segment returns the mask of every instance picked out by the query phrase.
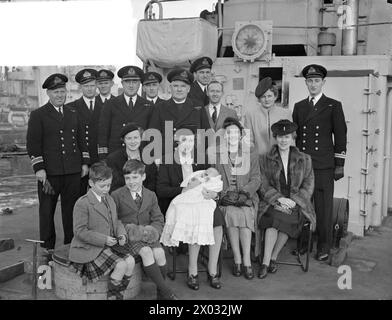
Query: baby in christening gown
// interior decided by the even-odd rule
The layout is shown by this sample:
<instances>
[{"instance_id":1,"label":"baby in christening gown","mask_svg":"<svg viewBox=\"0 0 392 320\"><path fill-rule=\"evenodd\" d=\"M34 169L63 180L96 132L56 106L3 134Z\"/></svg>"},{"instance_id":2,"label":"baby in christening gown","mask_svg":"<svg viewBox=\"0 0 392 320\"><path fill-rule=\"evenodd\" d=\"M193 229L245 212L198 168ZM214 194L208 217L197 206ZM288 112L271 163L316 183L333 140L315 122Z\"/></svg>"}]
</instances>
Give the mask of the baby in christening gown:
<instances>
[{"instance_id":1,"label":"baby in christening gown","mask_svg":"<svg viewBox=\"0 0 392 320\"><path fill-rule=\"evenodd\" d=\"M206 245L210 245L214 244L213 223L213 218L216 207L216 203L213 199L206 200L202 193L202 189L218 192L222 191L223 183L218 171L214 168L208 168L210 169L197 171L188 176L181 184L181 187L193 186L193 187L175 197L171 202L166 213L166 221L160 240L165 246L178 246L180 241L190 244Z\"/></svg>"}]
</instances>

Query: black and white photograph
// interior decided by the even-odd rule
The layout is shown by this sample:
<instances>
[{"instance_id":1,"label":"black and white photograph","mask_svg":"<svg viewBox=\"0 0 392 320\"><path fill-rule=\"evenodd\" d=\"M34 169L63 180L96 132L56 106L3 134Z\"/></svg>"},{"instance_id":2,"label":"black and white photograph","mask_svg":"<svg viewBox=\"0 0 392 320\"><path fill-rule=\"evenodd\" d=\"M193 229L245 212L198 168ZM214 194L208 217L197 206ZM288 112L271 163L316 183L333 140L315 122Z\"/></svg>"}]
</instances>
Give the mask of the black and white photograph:
<instances>
[{"instance_id":1,"label":"black and white photograph","mask_svg":"<svg viewBox=\"0 0 392 320\"><path fill-rule=\"evenodd\" d=\"M0 303L5 300L131 300L149 304L141 311L144 317L243 316L248 312L246 300L392 300L392 0L88 0L0 0L2 39L0 54Z\"/></svg>"}]
</instances>

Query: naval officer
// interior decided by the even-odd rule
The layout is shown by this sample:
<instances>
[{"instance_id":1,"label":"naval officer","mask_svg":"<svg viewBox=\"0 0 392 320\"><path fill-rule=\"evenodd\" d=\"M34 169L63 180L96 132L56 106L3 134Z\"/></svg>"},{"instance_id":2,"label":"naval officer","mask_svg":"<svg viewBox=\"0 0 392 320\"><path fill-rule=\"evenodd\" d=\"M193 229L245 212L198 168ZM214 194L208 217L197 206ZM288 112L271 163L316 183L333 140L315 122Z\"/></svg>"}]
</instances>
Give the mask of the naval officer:
<instances>
[{"instance_id":1,"label":"naval officer","mask_svg":"<svg viewBox=\"0 0 392 320\"><path fill-rule=\"evenodd\" d=\"M97 77L96 82L99 93L97 96L98 101L102 103L104 103L115 96L110 93L114 84L113 80L114 76L113 72L107 69L102 69L97 72Z\"/></svg>"},{"instance_id":2,"label":"naval officer","mask_svg":"<svg viewBox=\"0 0 392 320\"><path fill-rule=\"evenodd\" d=\"M320 261L324 261L328 259L330 250L332 243L332 234L333 230L332 221L334 182L340 179L344 176L344 166L346 154L347 134L347 130L345 118L341 102L328 97L323 94L322 90L326 81L327 71L322 65L311 64L305 67L302 72L309 94L307 98L295 104L293 112L293 120L298 126L296 144L299 150L311 156L314 170L315 182L315 189L313 194L317 221L316 232L318 237L316 258Z\"/></svg>"},{"instance_id":3,"label":"naval officer","mask_svg":"<svg viewBox=\"0 0 392 320\"><path fill-rule=\"evenodd\" d=\"M98 124L103 105L101 101L97 99L96 94L97 87L96 83L97 75L97 71L90 68L79 70L75 77L75 81L77 82L82 93L82 97L68 104L68 106L74 109L77 113L82 124L87 145L90 157L91 164L99 161L98 156L98 147L97 143L98 135ZM88 185L88 175L81 179L81 185L80 196L84 195L87 191Z\"/></svg>"},{"instance_id":4,"label":"naval officer","mask_svg":"<svg viewBox=\"0 0 392 320\"><path fill-rule=\"evenodd\" d=\"M61 208L64 237L64 244L70 243L73 236L73 207L80 194L80 187L81 177L87 175L90 160L83 129L77 115L76 111L64 105L67 93L65 87L68 79L65 75L56 73L48 77L41 87L46 90L49 100L45 105L31 112L29 120L26 141L28 154L31 159L32 166L38 181L39 217L40 240L45 241L41 246L49 250L54 249L56 238L54 217L58 196L61 195Z\"/></svg>"},{"instance_id":5,"label":"naval officer","mask_svg":"<svg viewBox=\"0 0 392 320\"><path fill-rule=\"evenodd\" d=\"M212 62L211 58L207 57L202 57L197 59L192 63L189 71L193 74L194 80L191 85L190 91L188 96L195 104L195 106L201 106L203 107L209 104L209 100L207 92L207 86L210 82L212 78L211 67L212 69Z\"/></svg>"},{"instance_id":6,"label":"naval officer","mask_svg":"<svg viewBox=\"0 0 392 320\"><path fill-rule=\"evenodd\" d=\"M99 122L99 133L98 138L99 148L98 152L101 160L106 158L107 154L112 152L122 147L121 134L122 129L131 121L143 129L147 129L153 108L149 102L138 94L139 89L144 75L143 71L137 66L124 66L116 73L121 80L124 91L124 93L107 101L104 105Z\"/></svg>"},{"instance_id":7,"label":"naval officer","mask_svg":"<svg viewBox=\"0 0 392 320\"><path fill-rule=\"evenodd\" d=\"M156 105L160 102L164 101L164 99L162 99L158 96L159 86L162 81L162 77L159 73L155 72L146 72L143 78L143 84L142 89L145 94L146 94L146 98L152 105Z\"/></svg>"}]
</instances>

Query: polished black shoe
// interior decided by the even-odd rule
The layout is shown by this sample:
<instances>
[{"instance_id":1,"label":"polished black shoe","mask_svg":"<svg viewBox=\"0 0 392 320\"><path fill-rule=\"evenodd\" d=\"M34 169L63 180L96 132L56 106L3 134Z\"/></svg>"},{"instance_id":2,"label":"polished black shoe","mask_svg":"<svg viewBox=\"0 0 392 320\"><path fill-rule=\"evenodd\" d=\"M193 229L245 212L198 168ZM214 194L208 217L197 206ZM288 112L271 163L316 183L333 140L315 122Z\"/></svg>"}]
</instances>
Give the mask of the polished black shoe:
<instances>
[{"instance_id":1,"label":"polished black shoe","mask_svg":"<svg viewBox=\"0 0 392 320\"><path fill-rule=\"evenodd\" d=\"M234 263L233 266L232 274L237 277L240 277L242 274L242 266L243 265L239 264Z\"/></svg>"},{"instance_id":2,"label":"polished black shoe","mask_svg":"<svg viewBox=\"0 0 392 320\"><path fill-rule=\"evenodd\" d=\"M212 275L208 274L208 279L211 287L216 289L220 289L221 288L221 284L220 279L217 275Z\"/></svg>"},{"instance_id":3,"label":"polished black shoe","mask_svg":"<svg viewBox=\"0 0 392 320\"><path fill-rule=\"evenodd\" d=\"M199 288L199 282L198 275L188 275L187 282L188 287L194 290L198 290Z\"/></svg>"},{"instance_id":4,"label":"polished black shoe","mask_svg":"<svg viewBox=\"0 0 392 320\"><path fill-rule=\"evenodd\" d=\"M270 260L270 265L269 263L268 270L266 270L270 273L276 273L278 268L277 267L276 261L274 260Z\"/></svg>"},{"instance_id":5,"label":"polished black shoe","mask_svg":"<svg viewBox=\"0 0 392 320\"><path fill-rule=\"evenodd\" d=\"M291 251L291 254L295 256L297 256L299 252L299 255L303 255L307 252L307 248L303 248L298 251L298 249L295 249Z\"/></svg>"},{"instance_id":6,"label":"polished black shoe","mask_svg":"<svg viewBox=\"0 0 392 320\"><path fill-rule=\"evenodd\" d=\"M252 266L244 266L244 275L246 279L250 280L254 278L254 274Z\"/></svg>"},{"instance_id":7,"label":"polished black shoe","mask_svg":"<svg viewBox=\"0 0 392 320\"><path fill-rule=\"evenodd\" d=\"M327 253L322 253L320 252L316 254L316 260L321 261L327 261L329 257L329 254Z\"/></svg>"},{"instance_id":8,"label":"polished black shoe","mask_svg":"<svg viewBox=\"0 0 392 320\"><path fill-rule=\"evenodd\" d=\"M263 279L266 277L267 277L268 271L268 266L264 264L262 264L259 269L258 274L258 278Z\"/></svg>"}]
</instances>

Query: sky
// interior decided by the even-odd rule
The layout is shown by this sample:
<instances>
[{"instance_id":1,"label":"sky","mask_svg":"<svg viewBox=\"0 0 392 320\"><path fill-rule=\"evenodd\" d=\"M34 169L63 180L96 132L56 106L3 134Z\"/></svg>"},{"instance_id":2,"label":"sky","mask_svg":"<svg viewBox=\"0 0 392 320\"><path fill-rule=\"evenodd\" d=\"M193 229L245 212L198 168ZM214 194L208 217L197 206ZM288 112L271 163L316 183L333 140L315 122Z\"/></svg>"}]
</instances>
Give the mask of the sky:
<instances>
[{"instance_id":1,"label":"sky","mask_svg":"<svg viewBox=\"0 0 392 320\"><path fill-rule=\"evenodd\" d=\"M72 1L56 1L0 2L0 12L2 13L0 21L0 30L2 30L0 56L0 66L62 65L93 65L108 64L115 65L136 64L141 65L140 61L136 56L136 44L137 22L144 17L144 9L148 1L144 0L76 0ZM186 0L163 3L164 18L181 17L198 17L202 10L207 9L211 11L217 0Z\"/></svg>"}]
</instances>

